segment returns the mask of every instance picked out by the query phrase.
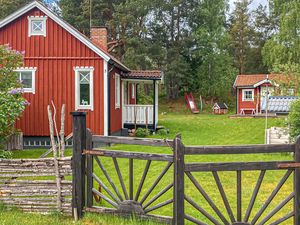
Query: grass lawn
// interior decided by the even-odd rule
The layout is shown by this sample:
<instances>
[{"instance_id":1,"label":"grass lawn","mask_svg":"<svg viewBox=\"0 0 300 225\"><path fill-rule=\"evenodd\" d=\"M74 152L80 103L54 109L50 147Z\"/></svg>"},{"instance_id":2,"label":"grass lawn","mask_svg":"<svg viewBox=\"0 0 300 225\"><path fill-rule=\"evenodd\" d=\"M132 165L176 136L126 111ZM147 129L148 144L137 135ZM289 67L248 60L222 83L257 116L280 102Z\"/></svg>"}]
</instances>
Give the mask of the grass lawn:
<instances>
[{"instance_id":1,"label":"grass lawn","mask_svg":"<svg viewBox=\"0 0 300 225\"><path fill-rule=\"evenodd\" d=\"M193 115L184 110L179 112L172 112L172 109L162 109L169 112L164 115L160 115L160 124L171 130L169 134L165 136L154 135L154 137L165 138L173 138L176 134L181 133L183 141L185 145L217 145L240 144L260 144L264 143L264 129L265 123L264 119L242 118L244 119L231 119L224 115L217 115L203 114ZM186 157L186 161L191 162L253 161L291 160L292 157L288 154L260 154L258 155L242 155L192 156ZM11 218L15 218L14 221L24 221L22 224L35 224L33 220L48 221L44 224L69 224L73 222L70 219L62 218L55 215L51 216L29 215L13 211L8 211L3 210L0 214L0 218L5 217L7 222L3 223L1 219L0 224L9 224L13 224ZM286 171L267 171L262 185L249 220L254 217L256 213L278 183ZM202 186L228 220L229 218L212 175L211 173L193 173L197 180ZM259 171L251 171L247 172L242 172L242 185L243 191L242 200L242 215L244 216L254 188L259 175ZM236 216L236 172L220 172L219 175L234 214ZM114 217L87 214L80 224L155 224L153 223L121 219ZM185 181L185 194L191 198L214 217L219 219L186 176ZM166 163L160 162L152 162L139 199L140 200L166 165ZM112 147L114 149L120 149L129 151L159 153L171 154L171 148L161 148L134 146L117 145ZM286 197L292 192L292 175L277 195L261 218L262 218ZM134 160L134 189L135 193L142 175L146 162L142 160ZM112 178L118 189L122 192L111 158L100 158ZM170 169L147 199L145 203L172 181L172 166ZM23 157L31 158L37 157L43 153L43 150L36 150L32 151L24 151L14 152L14 157L18 158ZM188 214L211 225L211 222L207 220L190 205L187 202L185 209ZM122 159L118 159L119 164L124 180L128 185L128 160ZM291 201L286 206L281 209L268 223L283 216L291 211L292 207ZM157 214L166 215L172 215L172 205L169 205L152 212ZM150 205L153 206L172 197L172 188L167 193ZM284 126L284 119L269 119L268 126ZM95 173L109 186L107 181L95 162ZM285 224L292 224L292 220L288 220ZM110 206L103 202L101 202L105 206Z\"/></svg>"}]
</instances>

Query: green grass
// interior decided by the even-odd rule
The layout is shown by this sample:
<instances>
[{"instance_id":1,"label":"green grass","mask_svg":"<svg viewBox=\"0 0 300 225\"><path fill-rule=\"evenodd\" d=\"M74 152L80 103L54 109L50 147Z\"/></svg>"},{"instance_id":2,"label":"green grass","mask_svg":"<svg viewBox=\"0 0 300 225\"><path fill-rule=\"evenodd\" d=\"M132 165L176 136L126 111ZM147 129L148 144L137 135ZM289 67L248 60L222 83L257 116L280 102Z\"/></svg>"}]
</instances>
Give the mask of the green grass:
<instances>
[{"instance_id":1,"label":"green grass","mask_svg":"<svg viewBox=\"0 0 300 225\"><path fill-rule=\"evenodd\" d=\"M177 108L174 109L164 109L160 111L168 111L167 115L160 115L160 124L170 130L170 134L163 136L154 135L154 137L173 139L178 132L182 135L182 139L185 145L218 145L241 144L260 144L264 143L264 131L265 119L243 118L230 119L227 115L217 115L203 114L193 115L184 110L177 112ZM215 162L238 161L263 161L290 160L293 158L288 154L264 154L250 155L213 155L191 156L186 157L186 162ZM278 183L285 171L267 171L260 191L254 206L253 212L249 218L253 218L256 213ZM194 173L195 177L228 220L229 218L212 175L211 173ZM236 216L236 172L220 172L219 175L234 214ZM114 217L91 214L86 214L84 219L78 224L155 224L148 222L142 222L134 220L127 220ZM244 216L247 207L256 182L259 175L259 171L242 172L243 200L243 207L242 212ZM202 207L216 218L218 218L186 176L185 181L185 193ZM166 163L160 162L152 162L139 199L140 200L166 165ZM172 150L167 148L116 145L111 149L131 151L172 154ZM292 192L292 175L267 209L262 218L288 195ZM71 223L71 219L61 218L56 215L43 217L39 215L35 215L31 217L26 214L23 218L28 218L28 225L32 217L35 222L39 218L45 218L46 224L57 224L59 219L59 224L67 224ZM134 160L134 195L136 191L144 169L146 164L145 160ZM112 178L118 189L122 192L113 163L111 158L100 158ZM172 181L172 167L170 169L147 199L145 203ZM34 158L40 156L44 150L34 150L32 151L20 151L14 152L13 157L17 158L22 157ZM119 165L128 190L128 172L129 165L127 159L118 159ZM209 224L211 223L187 203L184 210L190 215ZM292 207L290 202L268 222L272 222L288 213ZM169 205L152 212L156 214L167 215L172 216L172 205ZM269 119L268 123L269 127L274 126L283 126L285 122L281 117L280 119ZM0 217L5 216L8 221L10 217L18 217L22 218L23 213L15 212L6 212L4 211ZM167 193L153 203L151 206L168 199L172 197L172 188ZM107 186L109 185L97 164L95 162L95 173L104 181ZM101 202L100 205L109 206L106 202ZM292 224L291 219L284 224ZM27 224L25 219L23 224ZM13 224L8 222L5 224Z\"/></svg>"}]
</instances>

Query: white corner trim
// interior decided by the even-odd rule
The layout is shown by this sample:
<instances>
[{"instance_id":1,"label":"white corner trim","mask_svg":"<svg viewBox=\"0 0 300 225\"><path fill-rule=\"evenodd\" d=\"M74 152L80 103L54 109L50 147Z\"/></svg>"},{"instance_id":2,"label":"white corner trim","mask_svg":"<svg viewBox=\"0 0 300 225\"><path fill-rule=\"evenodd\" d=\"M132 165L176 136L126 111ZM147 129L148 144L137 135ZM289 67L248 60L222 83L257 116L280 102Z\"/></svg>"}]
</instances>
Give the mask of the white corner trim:
<instances>
[{"instance_id":1,"label":"white corner trim","mask_svg":"<svg viewBox=\"0 0 300 225\"><path fill-rule=\"evenodd\" d=\"M34 36L42 36L46 37L47 29L47 16L28 16L28 35L29 37ZM42 26L42 31L40 32L36 32L36 33L32 31L32 22L34 22L35 21L42 21L43 25Z\"/></svg>"},{"instance_id":2,"label":"white corner trim","mask_svg":"<svg viewBox=\"0 0 300 225\"><path fill-rule=\"evenodd\" d=\"M32 88L23 88L25 94L26 93L30 93L35 94L36 88L35 89L36 83L36 79L35 79L37 67L18 67L13 71L18 72L25 72L27 71L32 72Z\"/></svg>"},{"instance_id":3,"label":"white corner trim","mask_svg":"<svg viewBox=\"0 0 300 225\"><path fill-rule=\"evenodd\" d=\"M56 15L50 10L42 4L36 1L34 1L31 3L26 5L20 9L13 13L8 16L2 20L0 22L0 28L1 28L8 24L32 9L36 7L57 23L71 34L89 48L101 57L106 61L110 61L110 56L106 53L97 47L86 37L70 25L64 21Z\"/></svg>"},{"instance_id":4,"label":"white corner trim","mask_svg":"<svg viewBox=\"0 0 300 225\"><path fill-rule=\"evenodd\" d=\"M93 67L84 68L80 69L80 67L74 67L75 75L75 110L85 109L93 111L94 109L94 81L93 77L94 69ZM86 71L90 72L90 90L89 88L90 96L90 105L80 105L80 88L79 83L80 85L79 78L79 71Z\"/></svg>"},{"instance_id":5,"label":"white corner trim","mask_svg":"<svg viewBox=\"0 0 300 225\"><path fill-rule=\"evenodd\" d=\"M115 73L115 78L114 76L115 80L115 109L119 109L121 105L121 90L120 92L121 84L121 76L117 73ZM118 85L118 94L117 92L117 88L116 88ZM117 100L118 98L118 102Z\"/></svg>"},{"instance_id":6,"label":"white corner trim","mask_svg":"<svg viewBox=\"0 0 300 225\"><path fill-rule=\"evenodd\" d=\"M108 94L111 94L109 93L108 92L108 64L105 60L104 62L104 70L103 75L104 73L103 85L103 89L104 105L103 110L104 108L104 136L108 136L108 126L109 120L108 122L109 117L108 112Z\"/></svg>"}]
</instances>

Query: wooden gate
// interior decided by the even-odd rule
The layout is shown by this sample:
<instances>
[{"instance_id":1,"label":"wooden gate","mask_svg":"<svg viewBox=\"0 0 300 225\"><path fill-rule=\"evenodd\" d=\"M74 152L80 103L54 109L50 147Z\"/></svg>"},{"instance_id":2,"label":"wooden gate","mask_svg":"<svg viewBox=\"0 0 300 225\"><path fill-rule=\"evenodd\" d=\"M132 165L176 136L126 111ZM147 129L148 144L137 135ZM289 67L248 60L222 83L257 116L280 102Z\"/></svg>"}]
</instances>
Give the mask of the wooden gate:
<instances>
[{"instance_id":1,"label":"wooden gate","mask_svg":"<svg viewBox=\"0 0 300 225\"><path fill-rule=\"evenodd\" d=\"M73 114L73 199L72 204L74 216L82 217L83 211L124 215L135 214L142 218L151 219L176 225L182 225L186 222L203 225L208 224L225 225L246 225L281 224L294 218L294 225L300 225L300 138L295 144L283 145L258 145L236 146L184 146L179 135L173 140L94 136L86 129L85 113L77 112ZM227 162L217 163L207 162L184 162L188 157L213 154L233 155L238 154L254 154L258 156L270 153L277 153L294 154L294 161L288 161ZM171 152L170 147L173 154L155 154L108 150L99 148L95 149L93 145L100 144L124 144L144 146L153 146L166 147L166 152ZM263 182L266 178L268 171L284 171L282 177L271 177L278 180L276 187L267 189L266 197L259 207L253 207L259 203L257 197L262 190ZM220 198L216 200L210 196L205 187L199 180L205 173L209 173L216 186L213 190L219 193ZM258 177L254 185L252 193L243 194L244 186L250 184L243 182L246 171L258 171ZM234 199L236 210L232 206L232 199L229 199L219 174L222 173L229 174L232 181L229 185L235 189ZM286 194L277 206L273 207L275 198L293 174L293 185L291 193ZM158 164L163 162L164 166L156 167L163 169L155 171L155 176L151 183L146 181L149 176L149 169ZM137 183L133 171L137 170L135 162L143 160L144 164ZM153 211L159 209L164 212L163 207L169 207L173 208L171 215L152 215ZM293 204L291 211L282 216L278 216L281 209L289 203ZM197 213L192 215L188 213L189 209L194 209ZM249 196L249 202L242 199L245 195ZM108 158L111 163L104 163ZM101 205L96 201L102 200ZM125 163L119 164L122 159ZM221 201L223 208L219 207Z\"/></svg>"}]
</instances>

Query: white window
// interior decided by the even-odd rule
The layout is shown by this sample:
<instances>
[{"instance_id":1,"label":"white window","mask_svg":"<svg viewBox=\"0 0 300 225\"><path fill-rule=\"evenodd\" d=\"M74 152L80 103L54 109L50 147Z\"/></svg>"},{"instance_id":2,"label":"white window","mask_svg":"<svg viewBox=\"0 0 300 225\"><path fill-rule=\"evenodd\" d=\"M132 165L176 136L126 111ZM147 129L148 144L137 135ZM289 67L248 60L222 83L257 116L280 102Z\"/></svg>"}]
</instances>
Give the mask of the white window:
<instances>
[{"instance_id":1,"label":"white window","mask_svg":"<svg viewBox=\"0 0 300 225\"><path fill-rule=\"evenodd\" d=\"M254 101L254 89L244 89L242 92L242 101Z\"/></svg>"},{"instance_id":2,"label":"white window","mask_svg":"<svg viewBox=\"0 0 300 225\"><path fill-rule=\"evenodd\" d=\"M116 74L115 75L115 108L120 108L120 75Z\"/></svg>"},{"instance_id":3,"label":"white window","mask_svg":"<svg viewBox=\"0 0 300 225\"><path fill-rule=\"evenodd\" d=\"M36 16L38 17L33 16L29 16L31 17L28 17L28 33L29 37L32 36L38 36L38 35L42 36L46 36L46 23L47 17L42 17Z\"/></svg>"},{"instance_id":4,"label":"white window","mask_svg":"<svg viewBox=\"0 0 300 225\"><path fill-rule=\"evenodd\" d=\"M18 69L14 71L17 72L19 76L18 78L22 84L22 85L24 92L33 93L35 93L35 74L36 68L18 68Z\"/></svg>"},{"instance_id":5,"label":"white window","mask_svg":"<svg viewBox=\"0 0 300 225\"><path fill-rule=\"evenodd\" d=\"M82 109L88 109L93 110L93 70L95 70L91 67L88 68L84 67L76 67L75 70L75 110Z\"/></svg>"},{"instance_id":6,"label":"white window","mask_svg":"<svg viewBox=\"0 0 300 225\"><path fill-rule=\"evenodd\" d=\"M131 96L133 100L135 97L135 84L134 83L130 84L132 85L132 89L131 92L132 96Z\"/></svg>"}]
</instances>

